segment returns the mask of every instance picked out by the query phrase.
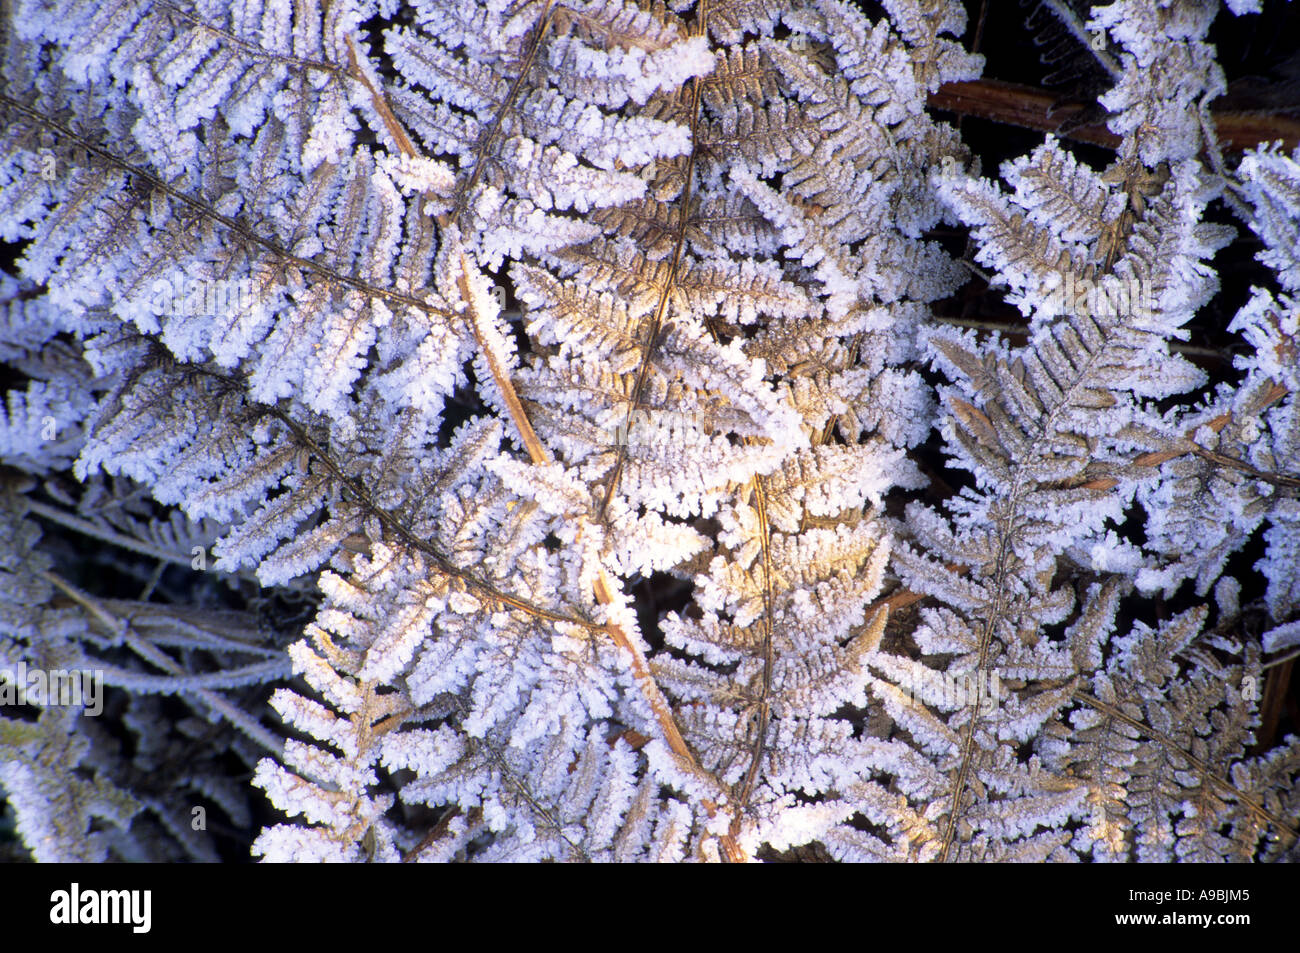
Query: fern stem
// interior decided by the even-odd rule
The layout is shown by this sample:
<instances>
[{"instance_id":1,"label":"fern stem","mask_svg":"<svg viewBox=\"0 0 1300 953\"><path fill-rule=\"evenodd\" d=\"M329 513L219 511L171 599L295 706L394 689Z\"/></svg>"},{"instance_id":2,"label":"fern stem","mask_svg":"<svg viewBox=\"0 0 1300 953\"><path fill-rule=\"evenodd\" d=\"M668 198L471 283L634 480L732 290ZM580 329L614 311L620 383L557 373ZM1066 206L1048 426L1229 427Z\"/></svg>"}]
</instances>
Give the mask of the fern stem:
<instances>
[{"instance_id":1,"label":"fern stem","mask_svg":"<svg viewBox=\"0 0 1300 953\"><path fill-rule=\"evenodd\" d=\"M157 546L138 540L99 526L91 522L35 500L27 499L26 506L30 512L81 534L129 551L165 562L190 568L192 558L174 553Z\"/></svg>"},{"instance_id":2,"label":"fern stem","mask_svg":"<svg viewBox=\"0 0 1300 953\"><path fill-rule=\"evenodd\" d=\"M1294 839L1300 838L1299 830L1243 792L1230 782L1214 773L1206 762L1184 749L1166 734L1140 720L1131 717L1118 708L1082 691L1077 690L1072 694L1075 699L1123 723L1165 746L1169 750L1175 752L1195 767L1204 780L1216 786L1245 805L1252 811Z\"/></svg>"}]
</instances>

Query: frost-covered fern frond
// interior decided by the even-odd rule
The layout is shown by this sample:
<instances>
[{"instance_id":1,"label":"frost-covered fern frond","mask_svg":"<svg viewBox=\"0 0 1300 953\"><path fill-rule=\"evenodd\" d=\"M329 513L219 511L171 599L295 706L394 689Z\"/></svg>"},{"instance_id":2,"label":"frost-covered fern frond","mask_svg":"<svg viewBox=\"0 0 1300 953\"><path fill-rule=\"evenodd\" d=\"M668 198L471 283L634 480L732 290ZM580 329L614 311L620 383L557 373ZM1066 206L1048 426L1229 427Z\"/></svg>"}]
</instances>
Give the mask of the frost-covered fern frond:
<instances>
[{"instance_id":1,"label":"frost-covered fern frond","mask_svg":"<svg viewBox=\"0 0 1300 953\"><path fill-rule=\"evenodd\" d=\"M1169 411L1163 423L1165 440L1143 463L1161 468L1161 479L1140 495L1147 513L1149 547L1167 556L1162 566L1144 571L1138 582L1146 588L1171 590L1184 578L1195 576L1198 594L1204 595L1223 571L1226 560L1263 524L1266 554L1256 567L1267 580L1266 604L1275 621L1286 621L1300 611L1300 536L1300 398L1300 301L1295 297L1300 281L1295 235L1300 219L1300 159L1266 149L1246 156L1238 171L1255 216L1248 224L1265 241L1258 257L1275 271L1280 289L1257 288L1229 325L1252 349L1234 361L1244 377L1235 387L1221 387L1199 407Z\"/></svg>"},{"instance_id":2,"label":"frost-covered fern frond","mask_svg":"<svg viewBox=\"0 0 1300 953\"><path fill-rule=\"evenodd\" d=\"M1028 157L1008 163L1002 174L1015 190L1009 197L989 182L949 171L940 181L941 194L979 242L978 260L991 268L1030 322L1029 342L1022 347L979 341L974 333L940 329L923 335L934 361L955 385L943 389L946 450L976 481L947 502L948 518L916 504L907 511L915 540L897 551L896 566L910 588L939 599L946 609L924 609L912 637L929 667L902 656L879 657L876 695L940 773L907 795L927 807L933 827L925 833L941 859L1042 859L1092 851L1088 836L1070 832L1098 795L1041 757L1059 719L1081 703L1082 656L1045 633L1075 617L1077 630L1088 620L1095 658L1123 651L1084 610L1076 617L1076 593L1057 579L1070 565L1149 586L1155 576L1175 582L1177 569L1153 569L1149 554L1116 535L1135 497L1165 526L1204 512L1204 497L1171 499L1171 480L1152 476L1151 467L1169 456L1168 425L1153 404L1201 386L1204 376L1168 345L1218 288L1207 259L1227 238L1222 228L1202 222L1214 181L1174 137L1178 123L1155 120L1116 92L1102 101L1118 113L1111 127L1127 136L1114 165L1098 176L1050 140ZM1096 15L1130 51L1118 90L1141 81L1140 67L1155 61L1203 62L1199 72L1181 71L1179 95L1156 96L1163 109L1182 108L1194 124L1199 98L1213 94L1219 79L1201 47L1180 37L1202 34L1209 22L1189 5L1171 4L1159 12L1119 2ZM1167 803L1159 831L1118 829L1094 815L1090 831L1119 856L1127 855L1136 836L1139 856L1173 856ZM1163 711L1146 717L1187 727L1202 718L1172 686L1161 687ZM1237 519L1234 536L1216 551L1198 589L1202 595L1253 527ZM1195 744L1152 725L1145 738L1170 759ZM1188 29L1163 42L1137 28L1181 15ZM1202 543L1185 537L1168 546L1156 532L1148 548L1194 554ZM928 697L934 668L965 691ZM1216 765L1241 756L1250 739L1240 734ZM1256 412L1277 395L1255 387L1249 397ZM1201 840L1176 851L1217 851ZM1293 836L1292 822L1274 814L1271 821ZM1036 738L1035 753L1026 759L1018 748ZM1155 125L1164 139L1145 139L1147 125ZM1253 855L1257 841L1244 836L1243 853ZM1211 679L1203 690L1222 691Z\"/></svg>"},{"instance_id":3,"label":"frost-covered fern frond","mask_svg":"<svg viewBox=\"0 0 1300 953\"><path fill-rule=\"evenodd\" d=\"M1074 698L1085 703L1043 735L1043 760L1056 771L1080 780L1087 804L1087 826L1079 829L1072 846L1083 855L1109 861L1136 859L1143 862L1253 860L1262 846L1265 858L1283 857L1295 844L1296 779L1300 768L1300 751L1295 740L1264 758L1243 757L1258 721L1259 656L1255 646L1218 644L1239 657L1220 662L1201 630L1207 612L1202 608L1180 614L1156 632L1140 624L1122 638L1113 636L1118 598L1114 585L1090 588L1079 622L1068 632L1069 653L1082 673L1090 673ZM1095 665L1104 645L1109 656L1104 667Z\"/></svg>"},{"instance_id":4,"label":"frost-covered fern frond","mask_svg":"<svg viewBox=\"0 0 1300 953\"><path fill-rule=\"evenodd\" d=\"M567 637L477 599L462 586L430 582L429 566L377 544L370 558L358 558L348 579L327 572L321 582L329 599L308 631L315 645L302 642L291 649L297 669L330 707L281 689L272 702L287 722L334 749L288 741L284 759L292 774L268 758L258 768L257 783L288 816L304 815L315 827L283 825L266 830L254 849L268 859L397 859L446 859L471 853L482 860L557 860L634 859L647 852L664 860L680 856L693 823L686 803L658 804L641 755L623 738L636 732L613 733L619 705L618 673L624 661L611 646L594 645L578 631ZM379 769L395 777L402 803L437 808L443 816L431 837L385 818L394 796L377 792Z\"/></svg>"}]
</instances>

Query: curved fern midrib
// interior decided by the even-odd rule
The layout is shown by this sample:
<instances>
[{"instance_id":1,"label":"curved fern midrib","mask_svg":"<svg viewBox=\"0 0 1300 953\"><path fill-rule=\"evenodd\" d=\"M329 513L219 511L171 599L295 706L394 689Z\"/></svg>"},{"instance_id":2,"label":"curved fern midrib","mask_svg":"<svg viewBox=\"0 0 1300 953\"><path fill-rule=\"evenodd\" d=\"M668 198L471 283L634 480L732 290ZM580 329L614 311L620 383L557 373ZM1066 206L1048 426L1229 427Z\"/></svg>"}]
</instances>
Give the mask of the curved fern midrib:
<instances>
[{"instance_id":1,"label":"curved fern midrib","mask_svg":"<svg viewBox=\"0 0 1300 953\"><path fill-rule=\"evenodd\" d=\"M277 266L291 265L316 275L323 279L358 291L366 295L419 310L427 314L453 319L458 316L452 311L432 305L420 297L391 290L295 254L275 240L259 234L236 219L217 211L207 202L171 185L147 170L115 155L107 149L85 138L58 121L0 92L0 103L18 112L121 171L184 205L203 218L219 224L250 244L258 247L275 257Z\"/></svg>"},{"instance_id":2,"label":"curved fern midrib","mask_svg":"<svg viewBox=\"0 0 1300 953\"><path fill-rule=\"evenodd\" d=\"M458 580L487 600L503 604L537 618L573 624L591 630L603 630L606 626L582 618L547 609L521 597L503 591L472 573L455 565L450 558L414 532L399 515L375 502L361 481L349 476L342 465L308 433L306 427L281 408L260 403L248 396L246 383L242 380L200 365L183 365L187 371L214 378L239 392L249 406L278 420L289 432L293 440L321 463L346 493L366 514L374 516L384 527L405 545L421 553L432 561L442 573Z\"/></svg>"},{"instance_id":3,"label":"curved fern midrib","mask_svg":"<svg viewBox=\"0 0 1300 953\"><path fill-rule=\"evenodd\" d=\"M194 28L205 31L219 37L230 46L239 48L251 59L285 64L303 69L310 69L337 75L346 75L346 71L333 62L315 60L291 55L271 52L226 30L213 26L194 14L164 0L154 0L155 5L164 8L173 15L190 23Z\"/></svg>"},{"instance_id":4,"label":"curved fern midrib","mask_svg":"<svg viewBox=\"0 0 1300 953\"><path fill-rule=\"evenodd\" d=\"M695 170L699 145L698 137L700 108L704 77L693 77L689 106L690 151L687 157L683 188L677 199L679 215L670 267L660 289L655 309L647 327L635 383L627 405L623 432L630 432L635 414L639 411L653 356L671 295L676 283L684 248L694 194ZM627 444L620 444L604 495L596 513L596 520L604 521L606 512L620 481L627 457ZM707 2L701 0L692 35L707 35Z\"/></svg>"},{"instance_id":5,"label":"curved fern midrib","mask_svg":"<svg viewBox=\"0 0 1300 953\"><path fill-rule=\"evenodd\" d=\"M982 674L988 667L988 658L994 632L1006 613L1008 565L1011 545L1019 526L1019 512L1023 496L1033 482L1024 475L1027 463L1044 458L1036 450L1056 432L1054 424L1059 414L1071 405L1070 398L1084 383L1094 365L1109 349L1109 337L1101 335L1101 346L1091 353L1083 366L1079 367L1068 389L1062 388L1061 398L1044 418L1030 444L1033 453L1029 460L1015 465L1013 486L1007 496L1007 512L997 523L999 530L999 547L993 575L994 594L992 608L985 620L981 635L976 672ZM963 735L960 763L950 802L948 821L938 857L940 863L946 862L955 839L961 799L973 768L975 732L979 724L986 679L977 677L971 714Z\"/></svg>"},{"instance_id":6,"label":"curved fern midrib","mask_svg":"<svg viewBox=\"0 0 1300 953\"><path fill-rule=\"evenodd\" d=\"M547 0L539 18L539 24L526 52L518 73L511 86L504 101L495 112L487 135L483 137L475 151L475 163L469 179L457 192L452 212L445 224L450 225L456 224L485 167L487 157L500 131L506 114L513 109L552 21L552 7L555 0Z\"/></svg>"},{"instance_id":7,"label":"curved fern midrib","mask_svg":"<svg viewBox=\"0 0 1300 953\"><path fill-rule=\"evenodd\" d=\"M763 657L763 666L755 735L748 768L737 799L736 812L732 820L731 833L733 837L739 835L743 817L749 807L766 752L770 718L772 683L774 665L773 646L774 607L770 537L770 526L767 513L767 491L765 478L756 474L753 479L754 494L759 526L762 560L763 598L764 607L761 622L761 638Z\"/></svg>"},{"instance_id":8,"label":"curved fern midrib","mask_svg":"<svg viewBox=\"0 0 1300 953\"><path fill-rule=\"evenodd\" d=\"M1202 779L1245 805L1251 812L1264 819L1295 839L1300 839L1300 829L1270 810L1227 780L1215 773L1207 762L1184 748L1165 733L1125 713L1119 708L1080 690L1073 692L1074 699L1095 709L1110 718L1125 724L1159 744L1167 757L1173 752L1193 766Z\"/></svg>"},{"instance_id":9,"label":"curved fern midrib","mask_svg":"<svg viewBox=\"0 0 1300 953\"><path fill-rule=\"evenodd\" d=\"M950 804L949 817L938 859L941 863L946 861L955 838L961 799L974 761L974 737L980 718L985 679L977 677L974 704L964 735L959 769ZM1007 570L1006 560L1015 527L1000 529L999 552L993 579L995 587L993 610L986 620L980 643L977 673L983 673L988 667L988 655L994 630L1003 617L1006 592ZM1030 443L1031 450L1035 450L1056 431L1054 424L1059 414L1070 405L1070 398L1084 383L1092 367L1109 349L1110 337L1104 333L1099 336L1101 343L1077 372L1068 389L1062 388L1061 398L1042 419L1042 423ZM1007 520L1017 520L1020 502L1027 483L1023 464L1015 467L1015 480L1008 498L1011 506ZM1124 231L1106 251L1100 271L1112 273L1128 231ZM1139 171L1137 165L1131 162L1127 172L1126 183L1134 181ZM1035 452L1031 459L1040 460L1042 455ZM1059 321L1069 321L1067 313ZM1126 224L1130 226L1137 224L1135 219ZM1044 365L1044 371L1050 375L1050 369Z\"/></svg>"}]
</instances>

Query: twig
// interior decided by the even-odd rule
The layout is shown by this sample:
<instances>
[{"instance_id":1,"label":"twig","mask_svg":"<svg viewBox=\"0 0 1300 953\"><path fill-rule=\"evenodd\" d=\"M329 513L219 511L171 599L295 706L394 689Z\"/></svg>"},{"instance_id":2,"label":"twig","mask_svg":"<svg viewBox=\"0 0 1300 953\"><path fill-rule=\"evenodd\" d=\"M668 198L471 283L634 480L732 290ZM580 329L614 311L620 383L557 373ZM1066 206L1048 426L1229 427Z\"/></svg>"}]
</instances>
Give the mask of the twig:
<instances>
[{"instance_id":1,"label":"twig","mask_svg":"<svg viewBox=\"0 0 1300 953\"><path fill-rule=\"evenodd\" d=\"M366 87L371 96L372 102L388 130L393 137L399 149L406 155L412 157L417 156L417 151L409 136L391 109L382 93L374 87L360 66L359 60L352 37L350 34L346 38L350 63L349 75Z\"/></svg>"},{"instance_id":2,"label":"twig","mask_svg":"<svg viewBox=\"0 0 1300 953\"><path fill-rule=\"evenodd\" d=\"M1069 120L1079 115L1086 107L1081 104L1059 105L1055 96L1038 88L991 79L947 83L928 97L930 107L1054 134L1111 149L1117 148L1121 139L1102 124L1084 125L1065 130ZM1280 138L1289 151L1300 142L1300 122L1283 113L1251 113L1211 110L1214 127L1222 147L1231 151L1242 151Z\"/></svg>"},{"instance_id":3,"label":"twig","mask_svg":"<svg viewBox=\"0 0 1300 953\"><path fill-rule=\"evenodd\" d=\"M1028 325L1004 321L973 319L935 315L931 318L938 323L1008 335L1027 335L1031 332ZM1223 350L1203 346L1187 344L1176 341L1168 341L1168 347L1174 352L1194 357L1210 358L1223 362L1231 362L1231 355Z\"/></svg>"},{"instance_id":4,"label":"twig","mask_svg":"<svg viewBox=\"0 0 1300 953\"><path fill-rule=\"evenodd\" d=\"M470 319L468 323L473 330L480 352L487 363L508 410L533 463L538 466L551 463L549 455L534 431L505 368L501 366L495 350L487 345L483 335L484 319L473 306L469 278L471 266L462 251L459 257L460 271L457 280L457 286L466 305Z\"/></svg>"},{"instance_id":5,"label":"twig","mask_svg":"<svg viewBox=\"0 0 1300 953\"><path fill-rule=\"evenodd\" d=\"M1237 470L1247 474L1253 478L1278 486L1292 488L1300 488L1300 478L1293 477L1279 473L1262 471L1239 459L1213 451L1195 444L1188 452L1214 463Z\"/></svg>"},{"instance_id":6,"label":"twig","mask_svg":"<svg viewBox=\"0 0 1300 953\"><path fill-rule=\"evenodd\" d=\"M1300 657L1300 649L1296 649L1288 654L1272 660L1266 663L1262 664L1261 669L1265 670L1285 663Z\"/></svg>"},{"instance_id":7,"label":"twig","mask_svg":"<svg viewBox=\"0 0 1300 953\"><path fill-rule=\"evenodd\" d=\"M34 573L61 591L97 619L110 633L117 632L134 652L157 667L175 676L189 677L173 659L134 632L127 620L114 617L92 596L80 590L57 575L46 570L36 569ZM279 757L283 750L283 741L270 732L249 715L216 692L206 688L186 688L182 693L194 696L268 751Z\"/></svg>"}]
</instances>

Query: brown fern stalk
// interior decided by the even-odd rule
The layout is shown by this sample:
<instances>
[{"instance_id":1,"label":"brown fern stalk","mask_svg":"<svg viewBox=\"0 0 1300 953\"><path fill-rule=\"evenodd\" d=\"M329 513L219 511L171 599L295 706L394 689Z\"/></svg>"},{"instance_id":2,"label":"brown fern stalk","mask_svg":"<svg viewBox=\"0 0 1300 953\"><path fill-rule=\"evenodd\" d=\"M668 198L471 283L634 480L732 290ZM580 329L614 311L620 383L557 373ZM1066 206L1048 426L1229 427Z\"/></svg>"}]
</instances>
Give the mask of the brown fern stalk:
<instances>
[{"instance_id":1,"label":"brown fern stalk","mask_svg":"<svg viewBox=\"0 0 1300 953\"><path fill-rule=\"evenodd\" d=\"M1083 110L1083 105L1059 105L1055 96L1038 88L994 79L981 79L945 84L928 97L932 108L1054 134L1077 141L1116 150L1122 140L1102 124L1090 124L1068 128L1069 121ZM1213 109L1211 104L1211 114L1220 145L1228 151L1243 151L1280 139L1287 150L1294 149L1300 141L1300 121L1285 113L1273 110L1256 113Z\"/></svg>"},{"instance_id":2,"label":"brown fern stalk","mask_svg":"<svg viewBox=\"0 0 1300 953\"><path fill-rule=\"evenodd\" d=\"M534 430L513 383L491 349L484 342L481 330L482 317L476 313L469 285L470 264L462 253L459 258L457 285L470 317L468 322L514 424L534 465L548 466L553 459ZM619 648L631 656L633 677L656 718L669 747L691 774L704 775L676 724L671 708L654 679L647 661L634 639L616 623L606 623L602 628ZM469 181L459 190L461 198L451 216L439 219L444 228L453 224L470 192L474 188L505 115L516 100L551 22L553 0L548 0L516 80L479 148L477 160ZM367 88L380 115L404 153L414 158L419 154L382 92L374 88L359 70L349 38L349 50L355 75ZM594 585L594 595L600 605L612 604L614 588L605 569L601 567ZM735 830L720 838L722 854L728 861L743 862L748 858L735 840ZM636 408L648 366L650 350L658 330L652 330L628 417ZM675 274L681 254L689 208L689 195L685 205L671 274ZM672 282L670 277L659 302L654 327L661 321ZM693 94L692 141L699 101L700 79L696 79ZM606 505L617 482L617 467L605 499ZM705 806L711 815L716 813L716 805L706 801Z\"/></svg>"}]
</instances>

